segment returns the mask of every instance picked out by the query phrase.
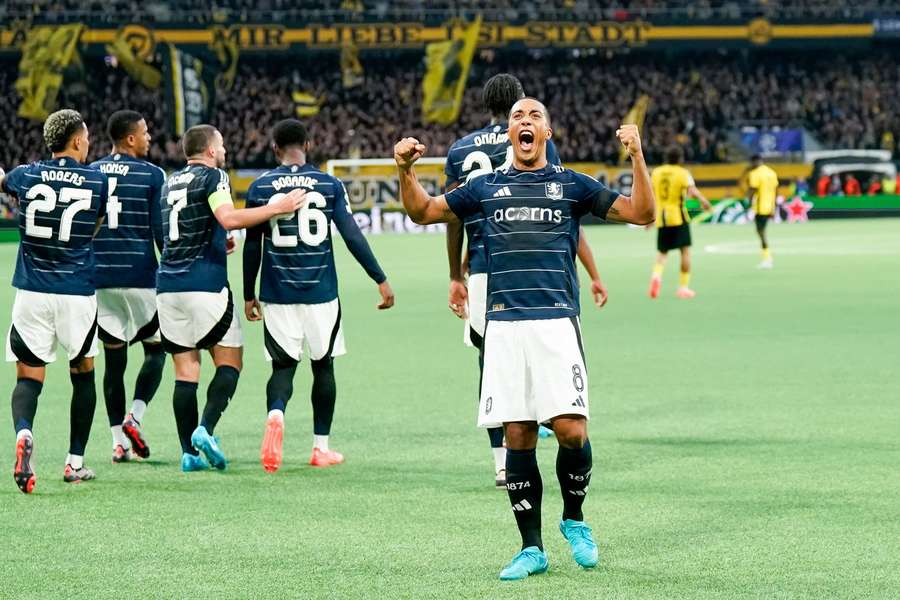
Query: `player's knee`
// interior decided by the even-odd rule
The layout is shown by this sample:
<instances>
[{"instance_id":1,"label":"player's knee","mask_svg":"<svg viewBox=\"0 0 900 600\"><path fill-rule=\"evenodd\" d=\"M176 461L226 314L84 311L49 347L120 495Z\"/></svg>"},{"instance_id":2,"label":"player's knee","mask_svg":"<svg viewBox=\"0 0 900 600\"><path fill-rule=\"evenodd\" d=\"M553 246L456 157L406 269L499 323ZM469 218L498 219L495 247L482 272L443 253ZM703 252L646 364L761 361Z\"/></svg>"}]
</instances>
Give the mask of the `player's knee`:
<instances>
[{"instance_id":1,"label":"player's knee","mask_svg":"<svg viewBox=\"0 0 900 600\"><path fill-rule=\"evenodd\" d=\"M507 447L511 449L524 450L535 448L537 443L538 425L536 422L511 422L504 424L504 433Z\"/></svg>"},{"instance_id":2,"label":"player's knee","mask_svg":"<svg viewBox=\"0 0 900 600\"><path fill-rule=\"evenodd\" d=\"M554 420L553 427L557 439L560 446L571 449L579 449L583 447L587 441L587 424L585 419L581 418L564 418Z\"/></svg>"},{"instance_id":3,"label":"player's knee","mask_svg":"<svg viewBox=\"0 0 900 600\"><path fill-rule=\"evenodd\" d=\"M84 357L70 360L70 374L88 373L94 370L94 361L92 357Z\"/></svg>"},{"instance_id":4,"label":"player's knee","mask_svg":"<svg viewBox=\"0 0 900 600\"><path fill-rule=\"evenodd\" d=\"M311 366L314 373L325 373L329 371L333 371L333 363L334 359L330 356L326 356L321 359L317 360L310 360Z\"/></svg>"}]
</instances>

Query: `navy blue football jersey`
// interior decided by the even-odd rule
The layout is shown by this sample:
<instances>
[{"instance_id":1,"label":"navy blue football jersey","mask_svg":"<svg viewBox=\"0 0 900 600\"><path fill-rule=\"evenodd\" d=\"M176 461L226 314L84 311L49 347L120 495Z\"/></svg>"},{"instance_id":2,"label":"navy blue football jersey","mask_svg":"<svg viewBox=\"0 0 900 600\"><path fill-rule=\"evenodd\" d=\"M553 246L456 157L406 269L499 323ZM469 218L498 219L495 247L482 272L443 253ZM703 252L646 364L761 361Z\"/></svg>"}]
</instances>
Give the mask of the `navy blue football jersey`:
<instances>
[{"instance_id":1,"label":"navy blue football jersey","mask_svg":"<svg viewBox=\"0 0 900 600\"><path fill-rule=\"evenodd\" d=\"M262 268L259 301L280 304L311 304L328 302L338 297L337 277L333 251L332 223L340 233L352 254L376 283L382 283L386 278L351 213L343 184L337 178L323 172L310 164L300 165L283 165L262 175L251 184L247 194L247 207L262 206L298 188L306 189L307 205L295 213L275 218L259 227L263 240ZM245 296L256 290L245 290Z\"/></svg>"},{"instance_id":2,"label":"navy blue football jersey","mask_svg":"<svg viewBox=\"0 0 900 600\"><path fill-rule=\"evenodd\" d=\"M445 165L445 186L449 187L453 184L461 185L468 179L512 164L513 156L512 148L508 138L507 124L494 124L475 131L458 140L450 147ZM464 221L468 243L469 273L474 274L487 272L487 257L481 232L483 222L480 217L474 216ZM560 157L551 139L547 144L547 163L560 165Z\"/></svg>"},{"instance_id":3,"label":"navy blue football jersey","mask_svg":"<svg viewBox=\"0 0 900 600\"><path fill-rule=\"evenodd\" d=\"M109 192L104 223L94 240L96 263L95 283L97 288L156 288L157 259L154 244L161 250L163 245L162 237L160 195L166 178L162 169L144 160L124 154L115 154L104 157L91 165L107 175L109 183Z\"/></svg>"},{"instance_id":4,"label":"navy blue football jersey","mask_svg":"<svg viewBox=\"0 0 900 600\"><path fill-rule=\"evenodd\" d=\"M487 255L488 291L487 320L529 320L573 317L579 315L579 292L575 259L578 242L580 219L589 212L603 219L619 195L591 177L556 165L549 165L536 171L519 171L511 167L473 178L463 185L446 194L447 204L460 220L472 217L483 218L483 232Z\"/></svg>"},{"instance_id":5,"label":"navy blue football jersey","mask_svg":"<svg viewBox=\"0 0 900 600\"><path fill-rule=\"evenodd\" d=\"M193 163L172 174L166 180L161 196L161 214L163 226L163 248L157 276L157 289L159 293L190 291L218 292L227 286L226 231L215 218L211 204L213 200L227 196L230 202L231 190L228 176L223 170Z\"/></svg>"},{"instance_id":6,"label":"navy blue football jersey","mask_svg":"<svg viewBox=\"0 0 900 600\"><path fill-rule=\"evenodd\" d=\"M4 179L4 190L18 198L18 222L21 241L12 285L18 289L47 293L77 295L93 295L95 291L95 261L92 242L97 220L103 216L107 200L108 182L104 174L71 158L65 157L40 161L14 168Z\"/></svg>"}]
</instances>

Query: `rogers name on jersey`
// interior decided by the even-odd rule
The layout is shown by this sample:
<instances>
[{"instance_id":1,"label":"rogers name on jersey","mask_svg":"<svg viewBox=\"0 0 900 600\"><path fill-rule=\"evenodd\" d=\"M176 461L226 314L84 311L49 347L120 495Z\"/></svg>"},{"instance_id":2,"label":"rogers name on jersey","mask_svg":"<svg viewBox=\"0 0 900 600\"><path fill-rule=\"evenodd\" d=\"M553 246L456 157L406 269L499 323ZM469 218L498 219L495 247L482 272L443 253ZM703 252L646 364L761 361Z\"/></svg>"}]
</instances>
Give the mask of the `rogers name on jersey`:
<instances>
[{"instance_id":1,"label":"rogers name on jersey","mask_svg":"<svg viewBox=\"0 0 900 600\"><path fill-rule=\"evenodd\" d=\"M70 171L41 171L41 177L42 181L53 181L71 183L77 186L83 186L85 179L85 177L74 172Z\"/></svg>"},{"instance_id":2,"label":"rogers name on jersey","mask_svg":"<svg viewBox=\"0 0 900 600\"><path fill-rule=\"evenodd\" d=\"M545 222L562 223L562 210L536 207L507 207L509 208L495 210L494 215L495 222L527 221L532 222Z\"/></svg>"}]
</instances>

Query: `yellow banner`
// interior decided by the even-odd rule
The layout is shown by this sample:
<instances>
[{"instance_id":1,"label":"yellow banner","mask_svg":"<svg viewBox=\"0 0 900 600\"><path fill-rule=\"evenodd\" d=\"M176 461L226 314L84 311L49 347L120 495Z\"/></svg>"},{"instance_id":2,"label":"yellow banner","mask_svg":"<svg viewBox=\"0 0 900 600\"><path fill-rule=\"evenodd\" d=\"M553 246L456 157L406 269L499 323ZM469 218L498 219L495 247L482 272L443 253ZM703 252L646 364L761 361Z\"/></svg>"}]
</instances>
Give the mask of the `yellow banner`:
<instances>
[{"instance_id":1,"label":"yellow banner","mask_svg":"<svg viewBox=\"0 0 900 600\"><path fill-rule=\"evenodd\" d=\"M146 59L138 55L140 48L131 42L125 30L121 30L112 44L106 46L106 51L117 59L118 63L132 78L146 87L152 89L159 88L163 79L160 71L148 63Z\"/></svg>"},{"instance_id":2,"label":"yellow banner","mask_svg":"<svg viewBox=\"0 0 900 600\"><path fill-rule=\"evenodd\" d=\"M422 111L424 123L453 124L457 119L465 86L473 56L477 45L482 19L480 14L473 23L468 27L460 38L450 41L431 43L426 47L426 73L422 83L423 93Z\"/></svg>"},{"instance_id":3,"label":"yellow banner","mask_svg":"<svg viewBox=\"0 0 900 600\"><path fill-rule=\"evenodd\" d=\"M19 117L42 121L56 108L58 93L63 81L63 72L77 54L77 44L84 26L80 24L39 27L30 30L22 50L22 56L19 66L19 77L15 83L15 88L22 100L18 112Z\"/></svg>"}]
</instances>

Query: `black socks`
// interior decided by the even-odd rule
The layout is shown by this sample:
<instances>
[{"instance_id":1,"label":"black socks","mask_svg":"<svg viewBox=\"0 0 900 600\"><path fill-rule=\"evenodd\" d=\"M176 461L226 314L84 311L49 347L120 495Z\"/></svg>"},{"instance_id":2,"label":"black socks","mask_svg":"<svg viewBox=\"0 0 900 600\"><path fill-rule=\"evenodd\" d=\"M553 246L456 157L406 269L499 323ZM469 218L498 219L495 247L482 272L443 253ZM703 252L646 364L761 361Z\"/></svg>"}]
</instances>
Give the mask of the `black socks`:
<instances>
[{"instance_id":1,"label":"black socks","mask_svg":"<svg viewBox=\"0 0 900 600\"><path fill-rule=\"evenodd\" d=\"M211 436L220 418L234 394L239 378L239 370L231 366L219 366L207 390L207 401L203 411L201 422Z\"/></svg>"},{"instance_id":2,"label":"black socks","mask_svg":"<svg viewBox=\"0 0 900 600\"><path fill-rule=\"evenodd\" d=\"M124 420L126 411L126 394L124 380L124 375L126 370L128 353L128 347L124 345L118 348L104 348L105 362L105 367L103 379L103 390L106 408L110 426L120 426Z\"/></svg>"},{"instance_id":3,"label":"black socks","mask_svg":"<svg viewBox=\"0 0 900 600\"><path fill-rule=\"evenodd\" d=\"M173 397L173 406L178 434L183 452L195 455L199 454L192 446L190 438L198 422L197 393L198 383L176 380Z\"/></svg>"},{"instance_id":4,"label":"black socks","mask_svg":"<svg viewBox=\"0 0 900 600\"><path fill-rule=\"evenodd\" d=\"M540 474L537 463L535 449L525 450L508 449L506 461L507 477L507 489L509 498L522 539L522 548L536 546L543 550L541 531L541 505L543 488Z\"/></svg>"},{"instance_id":5,"label":"black socks","mask_svg":"<svg viewBox=\"0 0 900 600\"><path fill-rule=\"evenodd\" d=\"M165 363L165 354L161 344L145 344L143 346L145 355L144 360L136 380L134 395L134 399L149 403L158 389L160 384Z\"/></svg>"},{"instance_id":6,"label":"black socks","mask_svg":"<svg viewBox=\"0 0 900 600\"><path fill-rule=\"evenodd\" d=\"M571 449L560 446L558 450L556 465L557 476L560 484L563 500L563 519L570 519L578 521L584 521L582 508L590 482L592 469L592 454L590 441L586 440L584 446L578 449Z\"/></svg>"},{"instance_id":7,"label":"black socks","mask_svg":"<svg viewBox=\"0 0 900 600\"><path fill-rule=\"evenodd\" d=\"M267 411L280 410L284 412L293 392L293 380L297 366L296 362L285 364L273 362L273 370L266 387Z\"/></svg>"},{"instance_id":8,"label":"black socks","mask_svg":"<svg viewBox=\"0 0 900 600\"><path fill-rule=\"evenodd\" d=\"M12 394L12 402L11 400L13 423L17 434L22 429L32 430L37 408L38 398L42 390L43 384L36 380L28 378L19 378L17 382Z\"/></svg>"},{"instance_id":9,"label":"black socks","mask_svg":"<svg viewBox=\"0 0 900 600\"><path fill-rule=\"evenodd\" d=\"M70 378L73 386L73 390L70 411L70 443L69 454L83 457L87 445L96 406L96 390L93 370L85 373L70 373Z\"/></svg>"},{"instance_id":10,"label":"black socks","mask_svg":"<svg viewBox=\"0 0 900 600\"><path fill-rule=\"evenodd\" d=\"M334 413L336 398L336 386L333 365L333 358L327 357L317 361L311 361L313 380L311 395L311 399L313 411L314 435L329 435Z\"/></svg>"}]
</instances>

